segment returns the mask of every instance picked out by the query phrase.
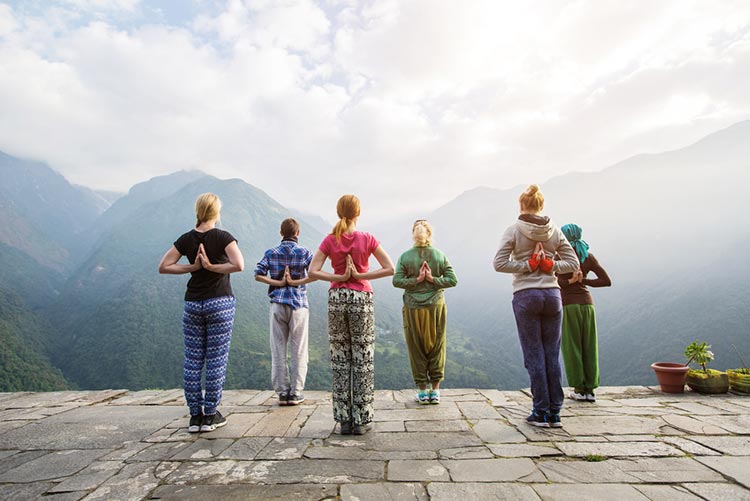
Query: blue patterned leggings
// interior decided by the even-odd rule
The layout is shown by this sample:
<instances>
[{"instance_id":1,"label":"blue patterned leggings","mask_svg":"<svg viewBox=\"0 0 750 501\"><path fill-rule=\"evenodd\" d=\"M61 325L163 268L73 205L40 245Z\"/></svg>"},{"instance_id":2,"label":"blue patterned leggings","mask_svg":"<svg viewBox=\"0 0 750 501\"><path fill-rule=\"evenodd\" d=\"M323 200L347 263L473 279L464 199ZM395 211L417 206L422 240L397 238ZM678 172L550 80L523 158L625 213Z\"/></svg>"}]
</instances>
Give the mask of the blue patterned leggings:
<instances>
[{"instance_id":1,"label":"blue patterned leggings","mask_svg":"<svg viewBox=\"0 0 750 501\"><path fill-rule=\"evenodd\" d=\"M225 380L235 307L235 298L230 295L199 301L185 301L183 320L183 328L185 348L184 373L184 389L186 401L191 415L205 414L214 415L221 400L223 385ZM205 380L205 398L201 386L201 381L204 364L206 369Z\"/></svg>"}]
</instances>

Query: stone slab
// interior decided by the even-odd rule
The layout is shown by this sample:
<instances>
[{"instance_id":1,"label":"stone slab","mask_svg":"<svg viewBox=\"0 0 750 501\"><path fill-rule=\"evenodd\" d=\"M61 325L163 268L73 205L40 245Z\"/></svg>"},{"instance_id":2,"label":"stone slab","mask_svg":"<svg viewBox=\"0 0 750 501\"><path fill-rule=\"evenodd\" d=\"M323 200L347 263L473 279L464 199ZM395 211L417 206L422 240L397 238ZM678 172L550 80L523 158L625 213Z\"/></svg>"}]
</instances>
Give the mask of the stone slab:
<instances>
[{"instance_id":1,"label":"stone slab","mask_svg":"<svg viewBox=\"0 0 750 501\"><path fill-rule=\"evenodd\" d=\"M540 499L533 489L527 485L508 483L444 483L434 482L429 484L427 488L431 501L454 501L459 500L486 501L502 499L524 501L537 501Z\"/></svg>"},{"instance_id":2,"label":"stone slab","mask_svg":"<svg viewBox=\"0 0 750 501\"><path fill-rule=\"evenodd\" d=\"M676 456L684 456L683 452L663 442L584 442L562 442L556 445L565 455L573 457L582 457L594 455L598 455L606 457L653 457Z\"/></svg>"},{"instance_id":3,"label":"stone slab","mask_svg":"<svg viewBox=\"0 0 750 501\"><path fill-rule=\"evenodd\" d=\"M48 491L51 493L56 493L82 491L89 491L94 489L119 472L125 465L119 461L96 461L78 473L65 479L65 480Z\"/></svg>"},{"instance_id":4,"label":"stone slab","mask_svg":"<svg viewBox=\"0 0 750 501\"><path fill-rule=\"evenodd\" d=\"M438 451L440 459L489 459L494 457L493 453L485 446L473 446L469 447L442 449Z\"/></svg>"},{"instance_id":5,"label":"stone slab","mask_svg":"<svg viewBox=\"0 0 750 501\"><path fill-rule=\"evenodd\" d=\"M464 420L452 420L434 421L405 421L405 428L407 432L444 432L453 431L457 432L462 431L469 431L470 429L468 422Z\"/></svg>"},{"instance_id":6,"label":"stone slab","mask_svg":"<svg viewBox=\"0 0 750 501\"><path fill-rule=\"evenodd\" d=\"M0 475L0 483L5 482L21 483L55 479L70 476L83 469L100 457L106 454L110 450L96 449L76 450L55 451L24 463Z\"/></svg>"},{"instance_id":7,"label":"stone slab","mask_svg":"<svg viewBox=\"0 0 750 501\"><path fill-rule=\"evenodd\" d=\"M337 484L384 480L385 470L385 461L371 461L313 460L303 459L301 460L271 461L244 461L224 460L209 462L198 462L182 463L176 471L167 477L168 483L181 484L222 484L241 483L258 484L330 483Z\"/></svg>"},{"instance_id":8,"label":"stone slab","mask_svg":"<svg viewBox=\"0 0 750 501\"><path fill-rule=\"evenodd\" d=\"M710 456L715 455L720 455L720 453L714 450L704 446L690 439L681 437L665 436L661 437L661 441L677 447L686 453L692 455L706 455ZM690 437L694 439L696 437Z\"/></svg>"},{"instance_id":9,"label":"stone slab","mask_svg":"<svg viewBox=\"0 0 750 501\"><path fill-rule=\"evenodd\" d=\"M246 435L252 427L258 424L264 415L259 413L233 413L226 417L228 424L209 433L211 438L240 438ZM183 423L187 426L188 420Z\"/></svg>"},{"instance_id":10,"label":"stone slab","mask_svg":"<svg viewBox=\"0 0 750 501\"><path fill-rule=\"evenodd\" d=\"M533 474L538 470L530 458L519 458L507 459L501 458L499 459L478 459L456 460L441 460L442 464L449 470L451 478L454 482L505 482L518 480Z\"/></svg>"},{"instance_id":11,"label":"stone slab","mask_svg":"<svg viewBox=\"0 0 750 501\"><path fill-rule=\"evenodd\" d=\"M35 482L37 483L17 484L10 484L0 485L0 499L11 501L22 501L29 500L48 499L42 497L46 491L53 487L56 484L44 482ZM51 500L56 499L53 496Z\"/></svg>"},{"instance_id":12,"label":"stone slab","mask_svg":"<svg viewBox=\"0 0 750 501\"><path fill-rule=\"evenodd\" d=\"M570 441L574 439L565 427L561 428L542 428L529 425L525 420L525 417L518 417L512 416L507 418L513 426L530 441L550 442L551 441L557 442Z\"/></svg>"},{"instance_id":13,"label":"stone slab","mask_svg":"<svg viewBox=\"0 0 750 501\"><path fill-rule=\"evenodd\" d=\"M681 486L663 485L636 485L634 487L652 501L699 501L702 499Z\"/></svg>"},{"instance_id":14,"label":"stone slab","mask_svg":"<svg viewBox=\"0 0 750 501\"><path fill-rule=\"evenodd\" d=\"M427 501L428 499L425 489L420 483L369 483L367 484L347 484L341 486L340 501Z\"/></svg>"},{"instance_id":15,"label":"stone slab","mask_svg":"<svg viewBox=\"0 0 750 501\"><path fill-rule=\"evenodd\" d=\"M152 498L168 501L202 501L211 500L234 501L258 500L271 501L301 501L331 499L335 499L337 494L337 485L309 484L290 485L285 485L161 485L154 491Z\"/></svg>"},{"instance_id":16,"label":"stone slab","mask_svg":"<svg viewBox=\"0 0 750 501\"><path fill-rule=\"evenodd\" d=\"M166 442L164 443L155 443L131 456L128 460L128 462L142 462L165 461L184 450L188 449L192 443L186 442Z\"/></svg>"},{"instance_id":17,"label":"stone slab","mask_svg":"<svg viewBox=\"0 0 750 501\"><path fill-rule=\"evenodd\" d=\"M486 398L487 398L491 405L495 407L499 407L505 405L509 403L509 401L504 393L498 390L491 389L483 390L480 389L479 392Z\"/></svg>"},{"instance_id":18,"label":"stone slab","mask_svg":"<svg viewBox=\"0 0 750 501\"><path fill-rule=\"evenodd\" d=\"M474 434L470 432L408 432L406 433L369 433L359 438L364 448L379 451L432 451L442 449L482 445L481 440Z\"/></svg>"},{"instance_id":19,"label":"stone slab","mask_svg":"<svg viewBox=\"0 0 750 501\"><path fill-rule=\"evenodd\" d=\"M738 456L750 456L750 436L697 436L690 439L723 454Z\"/></svg>"},{"instance_id":20,"label":"stone slab","mask_svg":"<svg viewBox=\"0 0 750 501\"><path fill-rule=\"evenodd\" d=\"M184 448L169 458L174 461L185 460L196 460L203 461L215 458L218 456L234 442L230 439L209 439L201 438Z\"/></svg>"},{"instance_id":21,"label":"stone slab","mask_svg":"<svg viewBox=\"0 0 750 501\"><path fill-rule=\"evenodd\" d=\"M663 416L664 421L673 427L691 434L718 435L723 435L728 433L727 429L713 425L706 421L688 416L671 414Z\"/></svg>"},{"instance_id":22,"label":"stone slab","mask_svg":"<svg viewBox=\"0 0 750 501\"><path fill-rule=\"evenodd\" d=\"M701 457L695 458L701 463L742 485L746 488L750 488L750 456L723 456L719 457Z\"/></svg>"},{"instance_id":23,"label":"stone slab","mask_svg":"<svg viewBox=\"0 0 750 501\"><path fill-rule=\"evenodd\" d=\"M342 440L340 441L328 441L329 444L333 443L335 445L323 445L319 444L308 448L305 452L305 457L312 459L366 460L394 460L417 459L435 459L438 457L436 451L420 450L399 450L395 451L366 449L363 442L353 441L347 445L347 441Z\"/></svg>"},{"instance_id":24,"label":"stone slab","mask_svg":"<svg viewBox=\"0 0 750 501\"><path fill-rule=\"evenodd\" d=\"M218 458L223 459L254 460L257 455L272 439L271 437L245 437L237 440L220 454L219 453Z\"/></svg>"},{"instance_id":25,"label":"stone slab","mask_svg":"<svg viewBox=\"0 0 750 501\"><path fill-rule=\"evenodd\" d=\"M262 460L279 460L298 459L302 458L311 441L309 438L273 438L258 454L255 459Z\"/></svg>"},{"instance_id":26,"label":"stone slab","mask_svg":"<svg viewBox=\"0 0 750 501\"><path fill-rule=\"evenodd\" d=\"M485 443L521 443L527 441L526 437L515 428L499 420L493 419L482 419L474 423L472 429L477 436Z\"/></svg>"},{"instance_id":27,"label":"stone slab","mask_svg":"<svg viewBox=\"0 0 750 501\"><path fill-rule=\"evenodd\" d=\"M630 485L606 484L580 484L552 485L534 484L533 487L542 500L547 501L579 501L582 499L615 499L619 501L649 501L649 498Z\"/></svg>"},{"instance_id":28,"label":"stone slab","mask_svg":"<svg viewBox=\"0 0 750 501\"><path fill-rule=\"evenodd\" d=\"M326 405L318 405L299 431L298 437L317 438L325 438L331 435L335 426L333 418L333 413L332 406Z\"/></svg>"},{"instance_id":29,"label":"stone slab","mask_svg":"<svg viewBox=\"0 0 750 501\"><path fill-rule=\"evenodd\" d=\"M120 447L124 442L141 440L164 426L183 413L183 409L166 406L133 407L104 405L100 406L81 407L45 419L8 432L2 435L3 442L7 448L33 449L96 449ZM135 414L139 419L132 419Z\"/></svg>"},{"instance_id":30,"label":"stone slab","mask_svg":"<svg viewBox=\"0 0 750 501\"><path fill-rule=\"evenodd\" d=\"M562 451L552 445L542 445L538 444L514 444L492 445L488 445L489 449L495 456L504 457L535 457L533 458L559 456L563 455Z\"/></svg>"},{"instance_id":31,"label":"stone slab","mask_svg":"<svg viewBox=\"0 0 750 501\"><path fill-rule=\"evenodd\" d=\"M109 501L118 500L133 500L146 498L151 491L159 485L160 479L157 475L157 471L158 463L135 463L128 464L117 474L102 484L84 499L87 501L98 500L100 499Z\"/></svg>"},{"instance_id":32,"label":"stone slab","mask_svg":"<svg viewBox=\"0 0 750 501\"><path fill-rule=\"evenodd\" d=\"M47 451L10 451L16 453L0 460L0 475L25 463L31 461L47 454Z\"/></svg>"},{"instance_id":33,"label":"stone slab","mask_svg":"<svg viewBox=\"0 0 750 501\"><path fill-rule=\"evenodd\" d=\"M715 416L701 416L697 418L702 421L721 429L726 430L731 433L743 435L750 435L750 412L735 415Z\"/></svg>"},{"instance_id":34,"label":"stone slab","mask_svg":"<svg viewBox=\"0 0 750 501\"><path fill-rule=\"evenodd\" d=\"M495 408L488 401L484 400L475 402L473 401L457 402L457 405L465 417L470 420L487 419L497 419L501 417Z\"/></svg>"},{"instance_id":35,"label":"stone slab","mask_svg":"<svg viewBox=\"0 0 750 501\"><path fill-rule=\"evenodd\" d=\"M422 405L418 407L403 409L383 410L375 413L374 418L374 422L387 421L409 421L432 420L452 420L463 419L462 415L455 404L449 403L438 405Z\"/></svg>"},{"instance_id":36,"label":"stone slab","mask_svg":"<svg viewBox=\"0 0 750 501\"><path fill-rule=\"evenodd\" d=\"M382 421L373 423L373 432L378 433L401 432L405 432L406 430L404 421Z\"/></svg>"},{"instance_id":37,"label":"stone slab","mask_svg":"<svg viewBox=\"0 0 750 501\"><path fill-rule=\"evenodd\" d=\"M390 481L408 481L421 482L426 481L430 482L435 481L450 481L451 479L447 469L438 460L393 460L388 463L388 468L387 479Z\"/></svg>"},{"instance_id":38,"label":"stone slab","mask_svg":"<svg viewBox=\"0 0 750 501\"><path fill-rule=\"evenodd\" d=\"M222 393L222 401L221 403L223 407L230 406L241 406L245 404L261 392L257 390L224 390Z\"/></svg>"},{"instance_id":39,"label":"stone slab","mask_svg":"<svg viewBox=\"0 0 750 501\"><path fill-rule=\"evenodd\" d=\"M660 458L656 459L646 458L647 459L627 460L611 459L599 462L560 460L550 460L538 462L538 467L551 483L671 483L694 482L717 482L722 481L723 477L710 469L691 459L685 458Z\"/></svg>"},{"instance_id":40,"label":"stone slab","mask_svg":"<svg viewBox=\"0 0 750 501\"><path fill-rule=\"evenodd\" d=\"M283 436L297 417L300 411L299 406L286 406L275 409L274 412L265 414L258 423L248 430L245 436L272 436L274 437Z\"/></svg>"},{"instance_id":41,"label":"stone slab","mask_svg":"<svg viewBox=\"0 0 750 501\"><path fill-rule=\"evenodd\" d=\"M663 420L656 417L622 416L612 415L614 416L578 416L565 419L563 422L564 429L569 433L573 435L632 435L651 434L656 435L660 434L661 427L665 425Z\"/></svg>"},{"instance_id":42,"label":"stone slab","mask_svg":"<svg viewBox=\"0 0 750 501\"><path fill-rule=\"evenodd\" d=\"M698 483L694 484L686 484L684 487L708 501L750 501L750 490L739 485L726 483Z\"/></svg>"}]
</instances>

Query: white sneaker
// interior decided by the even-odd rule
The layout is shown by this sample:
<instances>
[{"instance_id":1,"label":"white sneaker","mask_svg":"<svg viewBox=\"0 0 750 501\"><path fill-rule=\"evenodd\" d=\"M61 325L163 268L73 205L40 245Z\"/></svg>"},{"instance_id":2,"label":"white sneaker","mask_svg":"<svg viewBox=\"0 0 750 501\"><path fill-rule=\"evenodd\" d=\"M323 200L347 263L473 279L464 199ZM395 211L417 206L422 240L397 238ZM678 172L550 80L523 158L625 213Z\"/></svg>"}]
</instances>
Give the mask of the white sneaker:
<instances>
[{"instance_id":1,"label":"white sneaker","mask_svg":"<svg viewBox=\"0 0 750 501\"><path fill-rule=\"evenodd\" d=\"M574 391L569 394L569 398L578 401L587 401L587 395L582 393L578 393Z\"/></svg>"},{"instance_id":2,"label":"white sneaker","mask_svg":"<svg viewBox=\"0 0 750 501\"><path fill-rule=\"evenodd\" d=\"M585 396L587 401L590 402L595 402L596 400L594 393L593 392L591 393L587 393Z\"/></svg>"}]
</instances>

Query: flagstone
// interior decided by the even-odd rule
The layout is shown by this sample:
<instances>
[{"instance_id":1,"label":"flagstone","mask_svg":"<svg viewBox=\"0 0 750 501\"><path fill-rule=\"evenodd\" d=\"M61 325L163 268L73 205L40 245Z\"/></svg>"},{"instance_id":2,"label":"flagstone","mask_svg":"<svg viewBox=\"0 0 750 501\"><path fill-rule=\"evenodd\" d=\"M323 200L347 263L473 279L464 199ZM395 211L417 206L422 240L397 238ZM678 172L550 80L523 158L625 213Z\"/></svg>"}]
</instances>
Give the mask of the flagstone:
<instances>
[{"instance_id":1,"label":"flagstone","mask_svg":"<svg viewBox=\"0 0 750 501\"><path fill-rule=\"evenodd\" d=\"M676 446L687 454L696 455L720 455L720 453L693 441L699 437L692 437L690 439L679 437L660 437L660 440L666 443Z\"/></svg>"},{"instance_id":2,"label":"flagstone","mask_svg":"<svg viewBox=\"0 0 750 501\"><path fill-rule=\"evenodd\" d=\"M336 499L337 486L324 484L272 485L164 485L160 486L154 491L152 498L168 501L204 501L209 500L234 501L258 500L271 501L301 501L331 499Z\"/></svg>"},{"instance_id":3,"label":"flagstone","mask_svg":"<svg viewBox=\"0 0 750 501\"><path fill-rule=\"evenodd\" d=\"M669 445L662 442L590 442L586 443L582 442L562 442L556 445L565 455L573 457L581 457L597 455L608 457L649 457L672 456L682 456L684 453Z\"/></svg>"},{"instance_id":4,"label":"flagstone","mask_svg":"<svg viewBox=\"0 0 750 501\"><path fill-rule=\"evenodd\" d=\"M494 457L493 453L487 448L489 447L482 445L484 446L475 446L455 448L442 449L438 451L440 459L489 459Z\"/></svg>"},{"instance_id":5,"label":"flagstone","mask_svg":"<svg viewBox=\"0 0 750 501\"><path fill-rule=\"evenodd\" d=\"M664 421L655 417L625 416L614 415L612 416L582 416L572 417L564 420L563 425L565 430L572 435L621 435L660 434L660 428L664 425Z\"/></svg>"},{"instance_id":6,"label":"flagstone","mask_svg":"<svg viewBox=\"0 0 750 501\"><path fill-rule=\"evenodd\" d=\"M668 414L663 416L664 421L676 428L692 434L702 434L706 435L710 434L715 435L723 435L729 433L727 428L715 426L706 421L705 418L701 419L692 417L672 414Z\"/></svg>"},{"instance_id":7,"label":"flagstone","mask_svg":"<svg viewBox=\"0 0 750 501\"><path fill-rule=\"evenodd\" d=\"M635 485L634 487L652 501L698 501L702 498L700 498L683 487L678 485L677 486L665 485Z\"/></svg>"},{"instance_id":8,"label":"flagstone","mask_svg":"<svg viewBox=\"0 0 750 501\"><path fill-rule=\"evenodd\" d=\"M156 475L156 470L159 463L133 463L127 465L117 474L111 477L90 494L84 498L87 501L102 499L105 500L130 499L143 499L159 484L160 480Z\"/></svg>"},{"instance_id":9,"label":"flagstone","mask_svg":"<svg viewBox=\"0 0 750 501\"><path fill-rule=\"evenodd\" d=\"M427 495L424 486L418 483L384 483L353 484L341 485L340 501L390 501L394 500L405 501L427 501Z\"/></svg>"},{"instance_id":10,"label":"flagstone","mask_svg":"<svg viewBox=\"0 0 750 501\"><path fill-rule=\"evenodd\" d=\"M283 438L273 438L257 455L255 459L266 460L300 459L304 454L305 450L310 446L311 438L291 438L285 437Z\"/></svg>"},{"instance_id":11,"label":"flagstone","mask_svg":"<svg viewBox=\"0 0 750 501\"><path fill-rule=\"evenodd\" d=\"M750 456L750 437L746 436L697 436L691 438L696 442L724 454L736 456Z\"/></svg>"},{"instance_id":12,"label":"flagstone","mask_svg":"<svg viewBox=\"0 0 750 501\"><path fill-rule=\"evenodd\" d=\"M318 405L314 411L306 421L300 430L298 436L312 438L325 438L331 435L336 424L333 418L333 413L332 406L326 405Z\"/></svg>"},{"instance_id":13,"label":"flagstone","mask_svg":"<svg viewBox=\"0 0 750 501\"><path fill-rule=\"evenodd\" d=\"M520 484L508 483L454 483L432 482L427 488L431 501L454 501L458 500L485 501L501 499L509 499L521 501L539 501L539 497L530 486Z\"/></svg>"},{"instance_id":14,"label":"flagstone","mask_svg":"<svg viewBox=\"0 0 750 501\"><path fill-rule=\"evenodd\" d=\"M723 475L734 480L745 487L750 489L750 456L722 456L718 457L697 457L696 459L705 465L719 472Z\"/></svg>"},{"instance_id":15,"label":"flagstone","mask_svg":"<svg viewBox=\"0 0 750 501\"><path fill-rule=\"evenodd\" d=\"M373 432L377 433L386 432L405 432L406 430L404 421L383 421L379 422L375 422L372 424L373 428Z\"/></svg>"},{"instance_id":16,"label":"flagstone","mask_svg":"<svg viewBox=\"0 0 750 501\"><path fill-rule=\"evenodd\" d=\"M446 468L438 460L393 460L388 462L388 472L387 479L391 481L414 481L419 482L426 481L430 482L435 481L450 481L450 477Z\"/></svg>"},{"instance_id":17,"label":"flagstone","mask_svg":"<svg viewBox=\"0 0 750 501\"><path fill-rule=\"evenodd\" d=\"M578 501L582 499L615 499L619 501L647 501L650 499L630 485L607 484L580 484L552 485L534 484L533 487L542 500L547 501Z\"/></svg>"},{"instance_id":18,"label":"flagstone","mask_svg":"<svg viewBox=\"0 0 750 501\"><path fill-rule=\"evenodd\" d=\"M213 439L200 438L187 447L182 449L169 458L174 461L185 460L206 460L215 458L219 455L234 442L230 439Z\"/></svg>"},{"instance_id":19,"label":"flagstone","mask_svg":"<svg viewBox=\"0 0 750 501\"><path fill-rule=\"evenodd\" d=\"M245 436L252 428L258 424L263 417L263 414L255 413L233 413L226 416L227 421L226 425L210 433L210 438L240 438ZM187 420L182 428L186 433Z\"/></svg>"},{"instance_id":20,"label":"flagstone","mask_svg":"<svg viewBox=\"0 0 750 501\"><path fill-rule=\"evenodd\" d=\"M5 482L21 483L34 482L42 480L50 480L70 476L81 470L102 456L109 452L109 450L97 449L89 449L87 450L69 450L52 452L23 463L0 474L0 483Z\"/></svg>"},{"instance_id":21,"label":"flagstone","mask_svg":"<svg viewBox=\"0 0 750 501\"><path fill-rule=\"evenodd\" d=\"M246 436L283 436L295 420L301 409L295 406L287 406L281 407L271 413L264 414L258 423L253 426L247 431Z\"/></svg>"},{"instance_id":22,"label":"flagstone","mask_svg":"<svg viewBox=\"0 0 750 501\"><path fill-rule=\"evenodd\" d=\"M693 484L685 484L685 488L694 493L700 496L707 501L750 501L750 489L734 484L724 483L697 483Z\"/></svg>"},{"instance_id":23,"label":"flagstone","mask_svg":"<svg viewBox=\"0 0 750 501\"><path fill-rule=\"evenodd\" d=\"M454 460L442 460L442 464L449 470L451 478L454 482L501 482L517 480L532 474L536 471L536 467L533 461L528 458L516 458L510 459L500 458L498 459L476 459Z\"/></svg>"},{"instance_id":24,"label":"flagstone","mask_svg":"<svg viewBox=\"0 0 750 501\"><path fill-rule=\"evenodd\" d=\"M374 418L374 422L387 421L407 421L430 420L447 420L464 419L455 404L447 403L436 406L428 406L422 405L412 409L404 409L382 410L375 413Z\"/></svg>"},{"instance_id":25,"label":"flagstone","mask_svg":"<svg viewBox=\"0 0 750 501\"><path fill-rule=\"evenodd\" d=\"M217 457L221 459L230 459L251 460L256 458L257 454L273 439L270 437L247 437L236 440L225 450L220 453Z\"/></svg>"},{"instance_id":26,"label":"flagstone","mask_svg":"<svg viewBox=\"0 0 750 501\"><path fill-rule=\"evenodd\" d=\"M120 461L96 461L77 473L69 477L49 490L48 492L53 493L84 491L92 490L119 472L125 465Z\"/></svg>"},{"instance_id":27,"label":"flagstone","mask_svg":"<svg viewBox=\"0 0 750 501\"><path fill-rule=\"evenodd\" d=\"M499 420L479 420L473 425L472 429L477 436L485 443L519 443L527 441L526 437L515 428Z\"/></svg>"},{"instance_id":28,"label":"flagstone","mask_svg":"<svg viewBox=\"0 0 750 501\"><path fill-rule=\"evenodd\" d=\"M552 456L559 456L564 455L562 451L552 445L542 445L538 444L514 444L488 445L490 450L495 456L504 457L535 457L533 458Z\"/></svg>"},{"instance_id":29,"label":"flagstone","mask_svg":"<svg viewBox=\"0 0 750 501\"><path fill-rule=\"evenodd\" d=\"M448 420L436 421L430 420L428 421L406 421L405 424L406 431L411 432L436 432L459 431L468 431L471 429L467 421L463 420Z\"/></svg>"},{"instance_id":30,"label":"flagstone","mask_svg":"<svg viewBox=\"0 0 750 501\"><path fill-rule=\"evenodd\" d=\"M497 419L501 417L497 410L485 400L477 402L458 402L457 404L464 416L469 420L488 419Z\"/></svg>"},{"instance_id":31,"label":"flagstone","mask_svg":"<svg viewBox=\"0 0 750 501\"><path fill-rule=\"evenodd\" d=\"M729 432L742 435L750 435L750 412L747 412L735 415L715 416L701 416L697 419L715 426L719 429L723 429Z\"/></svg>"}]
</instances>

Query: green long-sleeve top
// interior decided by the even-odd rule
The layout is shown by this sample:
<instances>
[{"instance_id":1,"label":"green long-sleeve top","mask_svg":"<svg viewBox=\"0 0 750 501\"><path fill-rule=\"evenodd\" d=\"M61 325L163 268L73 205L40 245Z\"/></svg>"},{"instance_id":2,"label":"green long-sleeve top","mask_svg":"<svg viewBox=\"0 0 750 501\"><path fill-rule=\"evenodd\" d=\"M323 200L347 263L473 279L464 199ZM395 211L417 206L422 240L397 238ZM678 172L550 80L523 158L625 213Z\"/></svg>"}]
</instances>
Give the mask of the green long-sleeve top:
<instances>
[{"instance_id":1,"label":"green long-sleeve top","mask_svg":"<svg viewBox=\"0 0 750 501\"><path fill-rule=\"evenodd\" d=\"M406 289L403 296L404 304L409 308L419 308L444 302L443 289L456 286L458 281L455 273L446 256L439 250L428 245L423 247L413 247L402 254L398 260L392 282L395 287ZM424 261L427 261L433 275L433 284L426 280L417 283L419 271Z\"/></svg>"}]
</instances>

